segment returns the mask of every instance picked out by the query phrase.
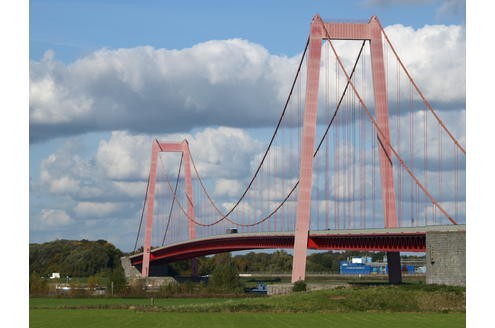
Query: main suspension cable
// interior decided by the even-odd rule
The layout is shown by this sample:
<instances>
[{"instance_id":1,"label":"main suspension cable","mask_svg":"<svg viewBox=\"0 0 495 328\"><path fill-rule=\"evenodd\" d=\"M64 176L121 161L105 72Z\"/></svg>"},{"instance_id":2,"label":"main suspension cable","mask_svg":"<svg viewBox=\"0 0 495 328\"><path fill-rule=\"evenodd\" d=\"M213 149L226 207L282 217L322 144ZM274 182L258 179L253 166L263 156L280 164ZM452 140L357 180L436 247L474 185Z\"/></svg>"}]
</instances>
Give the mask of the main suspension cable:
<instances>
[{"instance_id":1,"label":"main suspension cable","mask_svg":"<svg viewBox=\"0 0 495 328\"><path fill-rule=\"evenodd\" d=\"M214 225L224 220L225 220L239 227L248 227L255 226L266 221L274 215L285 203L293 193L299 184L299 180L298 179L288 194L278 206L264 218L251 224L243 224L229 218L227 214L212 223L207 224L201 223L194 219L189 217L178 199L177 202L179 206L189 220L198 225L205 227ZM330 121L313 155L313 159L316 157L321 146L328 133L328 132L334 121L349 87L351 81L347 81L346 85L344 89ZM191 161L199 181L209 200L216 210L221 213L210 196L198 172L191 155ZM355 72L366 41L364 40L354 64L350 77L352 79ZM168 188L172 188L170 184Z\"/></svg>"},{"instance_id":2,"label":"main suspension cable","mask_svg":"<svg viewBox=\"0 0 495 328\"><path fill-rule=\"evenodd\" d=\"M287 99L280 117L274 132L263 156L254 174L246 188L241 196L238 200L223 217L218 220L218 222L228 218L228 217L238 206L244 198L254 182L264 162L273 143L278 131L286 112L297 80L302 66L309 43L309 36L308 36L304 50L294 79ZM216 210L221 213L216 205L214 205L210 196L208 198ZM206 188L204 188L205 192L208 194L206 191ZM230 219L227 220L230 221Z\"/></svg>"},{"instance_id":3,"label":"main suspension cable","mask_svg":"<svg viewBox=\"0 0 495 328\"><path fill-rule=\"evenodd\" d=\"M139 237L142 224L144 215L144 213L147 201L148 189L149 191L150 173L148 176L147 183L144 200L143 202L143 206L141 215L140 222L138 230L134 248L133 252L137 251L136 250Z\"/></svg>"},{"instance_id":4,"label":"main suspension cable","mask_svg":"<svg viewBox=\"0 0 495 328\"><path fill-rule=\"evenodd\" d=\"M316 149L314 156L317 154L323 142L326 137L331 126L336 117L337 113L346 94L347 90L349 86L349 81L348 81L339 100L339 101L333 114L329 124L328 124L326 129ZM359 60L366 42L366 40L364 40L362 44L350 75L351 80L354 74Z\"/></svg>"},{"instance_id":5,"label":"main suspension cable","mask_svg":"<svg viewBox=\"0 0 495 328\"><path fill-rule=\"evenodd\" d=\"M384 30L380 22L377 20L379 26L386 40L393 52L396 58L412 84L422 99L424 103L436 119L438 122L458 148L466 155L466 149L460 144L437 114L434 110L417 85L414 81L412 77L409 73L396 51Z\"/></svg>"},{"instance_id":6,"label":"main suspension cable","mask_svg":"<svg viewBox=\"0 0 495 328\"><path fill-rule=\"evenodd\" d=\"M190 157L193 168L203 190L209 201L214 208L221 217L225 216L225 215L217 206L213 200L208 192L206 187L198 171L193 158L192 154L190 152Z\"/></svg>"}]
</instances>

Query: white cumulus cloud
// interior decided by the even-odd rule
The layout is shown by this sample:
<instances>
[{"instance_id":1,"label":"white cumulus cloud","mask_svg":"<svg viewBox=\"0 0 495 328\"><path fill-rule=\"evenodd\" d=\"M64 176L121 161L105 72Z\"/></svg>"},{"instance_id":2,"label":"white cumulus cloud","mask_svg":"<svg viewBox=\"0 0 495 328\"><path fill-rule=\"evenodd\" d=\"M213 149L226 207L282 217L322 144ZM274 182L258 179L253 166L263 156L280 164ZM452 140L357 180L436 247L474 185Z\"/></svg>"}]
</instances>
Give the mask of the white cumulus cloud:
<instances>
[{"instance_id":1,"label":"white cumulus cloud","mask_svg":"<svg viewBox=\"0 0 495 328\"><path fill-rule=\"evenodd\" d=\"M72 222L72 220L68 214L63 210L57 209L42 209L40 215L40 221L41 225L45 228L47 227L60 226L66 225Z\"/></svg>"},{"instance_id":2,"label":"white cumulus cloud","mask_svg":"<svg viewBox=\"0 0 495 328\"><path fill-rule=\"evenodd\" d=\"M42 60L30 62L30 138L34 142L59 136L79 134L83 132L125 130L154 134L187 131L195 127L217 126L250 127L272 126L279 114L285 101L301 54L288 57L269 53L263 46L241 39L204 41L190 48L177 50L157 49L149 46L123 49L101 49L68 64L57 61L53 54L48 54ZM460 26L433 25L417 29L400 25L392 25L385 29L412 75L429 100L446 104L464 102L465 92L465 29ZM344 45L339 52L345 63L353 63L357 52Z\"/></svg>"},{"instance_id":3,"label":"white cumulus cloud","mask_svg":"<svg viewBox=\"0 0 495 328\"><path fill-rule=\"evenodd\" d=\"M75 206L74 211L77 216L85 218L92 217L90 218L99 217L104 217L109 215L113 213L118 210L120 206L116 203L104 202L103 203L97 202L80 202Z\"/></svg>"}]
</instances>

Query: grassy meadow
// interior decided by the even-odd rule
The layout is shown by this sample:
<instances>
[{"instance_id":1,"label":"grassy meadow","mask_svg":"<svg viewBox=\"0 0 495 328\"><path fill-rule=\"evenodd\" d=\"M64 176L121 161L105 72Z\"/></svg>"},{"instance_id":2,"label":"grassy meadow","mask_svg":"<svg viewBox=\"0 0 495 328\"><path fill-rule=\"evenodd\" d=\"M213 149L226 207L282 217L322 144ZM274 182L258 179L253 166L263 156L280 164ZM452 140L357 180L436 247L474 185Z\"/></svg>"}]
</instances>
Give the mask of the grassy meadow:
<instances>
[{"instance_id":1,"label":"grassy meadow","mask_svg":"<svg viewBox=\"0 0 495 328\"><path fill-rule=\"evenodd\" d=\"M74 309L68 310L47 309L43 310L30 310L30 327L48 328L111 327L129 328L142 327L152 328L157 327L168 327L179 328L183 327L208 328L225 327L240 328L280 327L295 328L306 327L317 328L321 327L344 328L380 327L395 328L450 328L465 327L465 314L461 313L378 313L360 312L338 313L275 313L265 312L251 313L247 312L225 313L220 312L210 313L152 312L142 312L130 310L90 310Z\"/></svg>"},{"instance_id":2,"label":"grassy meadow","mask_svg":"<svg viewBox=\"0 0 495 328\"><path fill-rule=\"evenodd\" d=\"M85 298L30 298L30 327L75 327L260 327L392 327L465 327L465 289L457 287L419 285L383 286L358 286L308 292L293 293L288 295L252 297L178 298L108 298L101 297Z\"/></svg>"}]
</instances>

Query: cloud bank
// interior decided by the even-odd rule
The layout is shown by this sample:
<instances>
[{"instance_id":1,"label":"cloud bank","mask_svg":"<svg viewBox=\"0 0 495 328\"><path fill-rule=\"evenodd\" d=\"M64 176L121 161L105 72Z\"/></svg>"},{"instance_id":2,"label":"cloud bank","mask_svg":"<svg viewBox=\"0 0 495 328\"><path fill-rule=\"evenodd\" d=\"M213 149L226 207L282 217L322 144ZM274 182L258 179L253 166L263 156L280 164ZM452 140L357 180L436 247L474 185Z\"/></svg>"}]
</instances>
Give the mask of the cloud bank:
<instances>
[{"instance_id":1,"label":"cloud bank","mask_svg":"<svg viewBox=\"0 0 495 328\"><path fill-rule=\"evenodd\" d=\"M53 52L47 52L42 60L30 62L30 142L36 142L60 136L70 136L89 132L123 130L141 133L170 133L187 131L212 125L247 128L273 126L282 108L296 70L300 54L290 57L271 54L262 46L242 39L208 41L182 50L156 49L150 46L125 49L101 49L67 65L57 60ZM399 54L430 101L447 104L465 102L465 31L461 26L429 25L417 30L400 25L386 27L387 33L398 50ZM353 61L356 54L349 51L343 51L340 55L348 62Z\"/></svg>"}]
</instances>

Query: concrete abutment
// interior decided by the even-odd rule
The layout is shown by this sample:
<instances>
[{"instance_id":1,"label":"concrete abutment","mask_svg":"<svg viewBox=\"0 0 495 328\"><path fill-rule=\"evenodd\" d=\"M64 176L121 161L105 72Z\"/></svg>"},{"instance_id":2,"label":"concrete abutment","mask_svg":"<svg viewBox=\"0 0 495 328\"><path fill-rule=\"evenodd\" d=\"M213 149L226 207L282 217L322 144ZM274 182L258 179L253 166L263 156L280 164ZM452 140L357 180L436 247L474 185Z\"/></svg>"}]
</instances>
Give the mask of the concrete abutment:
<instances>
[{"instance_id":1,"label":"concrete abutment","mask_svg":"<svg viewBox=\"0 0 495 328\"><path fill-rule=\"evenodd\" d=\"M437 231L426 232L426 284L440 284L458 286L466 286L466 231L447 231L443 232Z\"/></svg>"}]
</instances>

